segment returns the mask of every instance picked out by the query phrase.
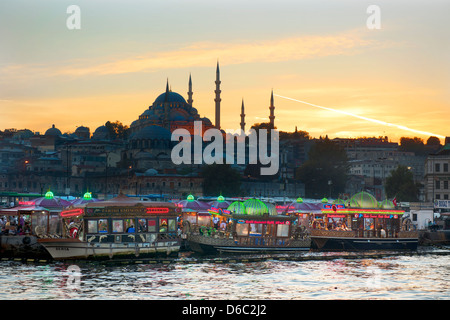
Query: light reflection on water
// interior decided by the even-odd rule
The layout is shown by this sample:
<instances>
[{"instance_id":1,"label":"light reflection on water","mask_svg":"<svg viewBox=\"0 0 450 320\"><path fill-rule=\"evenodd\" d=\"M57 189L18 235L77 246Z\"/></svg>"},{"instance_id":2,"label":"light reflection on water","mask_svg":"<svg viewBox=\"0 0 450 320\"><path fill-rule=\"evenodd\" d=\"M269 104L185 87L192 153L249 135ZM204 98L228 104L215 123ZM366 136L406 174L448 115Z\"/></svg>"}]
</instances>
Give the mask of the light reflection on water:
<instances>
[{"instance_id":1,"label":"light reflection on water","mask_svg":"<svg viewBox=\"0 0 450 320\"><path fill-rule=\"evenodd\" d=\"M292 299L296 300L313 299L450 299L450 255L399 256L373 259L337 259L325 261L290 261L268 260L259 262L214 264L210 263L156 265L146 264L111 266L94 263L79 263L79 282L74 287L72 274L68 271L69 263L53 263L48 265L28 264L9 261L0 263L0 299L183 299L236 299Z\"/></svg>"}]
</instances>

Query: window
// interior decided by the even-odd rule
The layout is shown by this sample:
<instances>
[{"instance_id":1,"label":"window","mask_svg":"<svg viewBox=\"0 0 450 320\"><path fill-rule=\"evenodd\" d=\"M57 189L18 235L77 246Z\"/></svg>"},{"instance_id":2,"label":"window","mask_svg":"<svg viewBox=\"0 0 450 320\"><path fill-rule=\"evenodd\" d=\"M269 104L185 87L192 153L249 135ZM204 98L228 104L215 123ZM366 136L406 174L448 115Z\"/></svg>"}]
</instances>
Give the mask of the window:
<instances>
[{"instance_id":1,"label":"window","mask_svg":"<svg viewBox=\"0 0 450 320\"><path fill-rule=\"evenodd\" d=\"M444 172L448 172L448 163L444 163L443 166L443 170Z\"/></svg>"},{"instance_id":2,"label":"window","mask_svg":"<svg viewBox=\"0 0 450 320\"><path fill-rule=\"evenodd\" d=\"M448 180L444 180L446 181L443 181L443 187L444 189L448 189Z\"/></svg>"},{"instance_id":3,"label":"window","mask_svg":"<svg viewBox=\"0 0 450 320\"><path fill-rule=\"evenodd\" d=\"M115 233L123 233L123 220L112 220L112 226L113 230L111 230Z\"/></svg>"},{"instance_id":4,"label":"window","mask_svg":"<svg viewBox=\"0 0 450 320\"><path fill-rule=\"evenodd\" d=\"M435 172L440 172L440 165L441 164L437 163L435 165Z\"/></svg>"},{"instance_id":5,"label":"window","mask_svg":"<svg viewBox=\"0 0 450 320\"><path fill-rule=\"evenodd\" d=\"M135 231L135 226L134 219L126 219L124 220L125 228L126 232L129 233L134 233Z\"/></svg>"},{"instance_id":6,"label":"window","mask_svg":"<svg viewBox=\"0 0 450 320\"><path fill-rule=\"evenodd\" d=\"M88 220L88 233L98 233L97 222L97 220Z\"/></svg>"},{"instance_id":7,"label":"window","mask_svg":"<svg viewBox=\"0 0 450 320\"><path fill-rule=\"evenodd\" d=\"M435 197L435 199L439 200L440 198L440 194L436 194Z\"/></svg>"},{"instance_id":8,"label":"window","mask_svg":"<svg viewBox=\"0 0 450 320\"><path fill-rule=\"evenodd\" d=\"M146 219L138 219L137 227L137 231L140 232L147 232L147 228Z\"/></svg>"},{"instance_id":9,"label":"window","mask_svg":"<svg viewBox=\"0 0 450 320\"><path fill-rule=\"evenodd\" d=\"M169 219L168 224L168 230L169 232L173 232L177 230L177 228L176 219Z\"/></svg>"},{"instance_id":10,"label":"window","mask_svg":"<svg viewBox=\"0 0 450 320\"><path fill-rule=\"evenodd\" d=\"M417 214L414 213L412 216L412 221L417 221Z\"/></svg>"},{"instance_id":11,"label":"window","mask_svg":"<svg viewBox=\"0 0 450 320\"><path fill-rule=\"evenodd\" d=\"M287 237L289 234L289 226L288 224L280 225L282 224L278 225L277 226L277 237Z\"/></svg>"},{"instance_id":12,"label":"window","mask_svg":"<svg viewBox=\"0 0 450 320\"><path fill-rule=\"evenodd\" d=\"M448 200L449 199L449 195L448 194L444 194L444 200Z\"/></svg>"},{"instance_id":13,"label":"window","mask_svg":"<svg viewBox=\"0 0 450 320\"><path fill-rule=\"evenodd\" d=\"M238 223L236 226L236 232L238 236L248 236L248 224L244 223Z\"/></svg>"},{"instance_id":14,"label":"window","mask_svg":"<svg viewBox=\"0 0 450 320\"><path fill-rule=\"evenodd\" d=\"M436 181L435 182L435 189L440 189L440 181L438 180Z\"/></svg>"},{"instance_id":15,"label":"window","mask_svg":"<svg viewBox=\"0 0 450 320\"><path fill-rule=\"evenodd\" d=\"M106 219L99 219L98 222L98 232L101 233L107 233L108 231L108 220Z\"/></svg>"},{"instance_id":16,"label":"window","mask_svg":"<svg viewBox=\"0 0 450 320\"><path fill-rule=\"evenodd\" d=\"M148 232L156 232L156 220L152 219L148 219Z\"/></svg>"},{"instance_id":17,"label":"window","mask_svg":"<svg viewBox=\"0 0 450 320\"><path fill-rule=\"evenodd\" d=\"M250 235L254 235L254 236L258 235L262 235L262 229L263 225L261 224L250 224Z\"/></svg>"},{"instance_id":18,"label":"window","mask_svg":"<svg viewBox=\"0 0 450 320\"><path fill-rule=\"evenodd\" d=\"M168 226L168 219L166 218L161 218L159 222L159 232L162 233L167 232Z\"/></svg>"}]
</instances>

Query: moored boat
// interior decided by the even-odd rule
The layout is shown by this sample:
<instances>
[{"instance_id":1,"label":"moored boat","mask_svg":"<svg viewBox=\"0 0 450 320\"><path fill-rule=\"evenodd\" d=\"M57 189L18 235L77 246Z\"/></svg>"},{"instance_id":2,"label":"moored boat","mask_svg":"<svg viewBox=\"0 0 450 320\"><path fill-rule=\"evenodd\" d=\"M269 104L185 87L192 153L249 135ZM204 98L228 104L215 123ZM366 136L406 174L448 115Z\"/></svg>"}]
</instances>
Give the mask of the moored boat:
<instances>
[{"instance_id":1,"label":"moored boat","mask_svg":"<svg viewBox=\"0 0 450 320\"><path fill-rule=\"evenodd\" d=\"M211 210L211 214L208 225L191 225L187 234L187 240L191 249L195 252L205 254L228 253L282 253L304 251L310 250L310 238L298 224L296 216L278 215L275 206L270 204L266 204L257 199L250 199L244 202L237 201L232 203L227 210Z\"/></svg>"},{"instance_id":2,"label":"moored boat","mask_svg":"<svg viewBox=\"0 0 450 320\"><path fill-rule=\"evenodd\" d=\"M54 259L110 259L123 258L130 259L146 257L153 257L161 254L165 256L177 254L180 248L180 238L178 234L177 221L178 210L174 204L165 202L153 202L136 200L121 194L115 198L107 201L87 203L69 208L61 213L63 224L63 239L40 239L40 243L44 246Z\"/></svg>"},{"instance_id":3,"label":"moored boat","mask_svg":"<svg viewBox=\"0 0 450 320\"><path fill-rule=\"evenodd\" d=\"M388 206L380 207L374 197L368 193L364 192L360 192L352 197L346 204L325 204L322 216L311 221L311 248L322 251L337 251L344 250L348 251L371 250L416 250L418 245L418 232L414 230L408 220L401 218L405 211L396 209L393 204Z\"/></svg>"}]
</instances>

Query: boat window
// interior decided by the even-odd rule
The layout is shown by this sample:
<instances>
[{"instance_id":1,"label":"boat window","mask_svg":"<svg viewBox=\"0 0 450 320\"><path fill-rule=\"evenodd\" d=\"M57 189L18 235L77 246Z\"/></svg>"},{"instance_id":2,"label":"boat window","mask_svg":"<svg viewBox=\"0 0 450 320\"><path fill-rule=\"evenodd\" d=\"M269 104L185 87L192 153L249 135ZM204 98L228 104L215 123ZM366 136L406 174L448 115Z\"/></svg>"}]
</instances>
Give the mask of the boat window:
<instances>
[{"instance_id":1,"label":"boat window","mask_svg":"<svg viewBox=\"0 0 450 320\"><path fill-rule=\"evenodd\" d=\"M51 234L56 235L61 233L60 227L61 225L59 215L50 215L49 224L49 234Z\"/></svg>"},{"instance_id":2,"label":"boat window","mask_svg":"<svg viewBox=\"0 0 450 320\"><path fill-rule=\"evenodd\" d=\"M277 224L277 237L287 237L289 234L289 225L287 224L281 225L283 224L279 224L278 226Z\"/></svg>"},{"instance_id":3,"label":"boat window","mask_svg":"<svg viewBox=\"0 0 450 320\"><path fill-rule=\"evenodd\" d=\"M47 234L48 229L47 231L48 213L46 212L35 212L35 213L32 217L32 225L36 234Z\"/></svg>"},{"instance_id":4,"label":"boat window","mask_svg":"<svg viewBox=\"0 0 450 320\"><path fill-rule=\"evenodd\" d=\"M123 220L119 219L121 220L112 220L112 226L113 230L111 230L115 233L123 233L124 228L123 227Z\"/></svg>"},{"instance_id":5,"label":"boat window","mask_svg":"<svg viewBox=\"0 0 450 320\"><path fill-rule=\"evenodd\" d=\"M99 219L98 222L98 232L101 233L107 233L108 231L108 220L106 219Z\"/></svg>"},{"instance_id":6,"label":"boat window","mask_svg":"<svg viewBox=\"0 0 450 320\"><path fill-rule=\"evenodd\" d=\"M147 228L146 219L138 219L137 227L137 231L140 232L147 232Z\"/></svg>"},{"instance_id":7,"label":"boat window","mask_svg":"<svg viewBox=\"0 0 450 320\"><path fill-rule=\"evenodd\" d=\"M240 224L239 222L237 225L236 223L236 232L238 236L248 236L248 224L244 223Z\"/></svg>"},{"instance_id":8,"label":"boat window","mask_svg":"<svg viewBox=\"0 0 450 320\"><path fill-rule=\"evenodd\" d=\"M88 220L88 233L98 233L98 225L97 220Z\"/></svg>"},{"instance_id":9,"label":"boat window","mask_svg":"<svg viewBox=\"0 0 450 320\"><path fill-rule=\"evenodd\" d=\"M267 224L265 230L265 235L270 236L274 236L275 231L276 227L275 225Z\"/></svg>"},{"instance_id":10,"label":"boat window","mask_svg":"<svg viewBox=\"0 0 450 320\"><path fill-rule=\"evenodd\" d=\"M174 219L169 219L168 224L168 230L169 232L173 232L176 231L177 227L176 229L176 220Z\"/></svg>"},{"instance_id":11,"label":"boat window","mask_svg":"<svg viewBox=\"0 0 450 320\"><path fill-rule=\"evenodd\" d=\"M154 219L148 219L148 232L156 232L156 220Z\"/></svg>"},{"instance_id":12,"label":"boat window","mask_svg":"<svg viewBox=\"0 0 450 320\"><path fill-rule=\"evenodd\" d=\"M211 219L209 215L199 215L198 218L198 225L201 226L210 226L211 222Z\"/></svg>"},{"instance_id":13,"label":"boat window","mask_svg":"<svg viewBox=\"0 0 450 320\"><path fill-rule=\"evenodd\" d=\"M135 231L135 224L134 219L126 219L124 220L125 224L125 229L127 233L134 233Z\"/></svg>"},{"instance_id":14,"label":"boat window","mask_svg":"<svg viewBox=\"0 0 450 320\"><path fill-rule=\"evenodd\" d=\"M167 232L168 224L168 219L166 218L161 218L159 222L159 231L160 233Z\"/></svg>"},{"instance_id":15,"label":"boat window","mask_svg":"<svg viewBox=\"0 0 450 320\"><path fill-rule=\"evenodd\" d=\"M262 235L262 231L263 225L261 224L250 224L250 235L253 236L260 236Z\"/></svg>"}]
</instances>

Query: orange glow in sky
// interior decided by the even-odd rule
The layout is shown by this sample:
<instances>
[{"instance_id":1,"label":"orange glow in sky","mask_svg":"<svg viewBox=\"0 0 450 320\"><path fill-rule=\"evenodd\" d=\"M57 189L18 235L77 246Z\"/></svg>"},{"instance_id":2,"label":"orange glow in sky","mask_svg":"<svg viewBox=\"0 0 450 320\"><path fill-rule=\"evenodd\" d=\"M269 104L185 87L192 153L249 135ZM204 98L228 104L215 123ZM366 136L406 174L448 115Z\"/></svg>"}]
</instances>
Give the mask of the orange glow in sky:
<instances>
[{"instance_id":1,"label":"orange glow in sky","mask_svg":"<svg viewBox=\"0 0 450 320\"><path fill-rule=\"evenodd\" d=\"M107 121L120 121L128 126L142 114L164 90L167 77L172 89L187 99L188 79L192 74L194 106L202 117L207 117L214 123L215 62L220 62L221 80L221 122L223 129L239 129L241 103L244 99L247 128L255 123L268 121L271 89L275 92L275 124L281 131L305 130L313 137L325 136L334 137L388 136L393 142L404 136L417 136L425 140L432 134L442 139L449 135L448 118L450 107L450 70L449 53L450 23L447 17L450 7L449 1L377 1L381 11L381 29L367 28L367 8L371 3L364 1L302 1L282 0L275 2L266 0L222 1L139 1L113 2L77 1L80 11L80 30L69 30L66 25L68 3L4 0L0 5L0 130L13 128L44 132L54 124L63 132L74 132L77 126L88 126L92 132ZM325 109L283 98L281 96L310 103Z\"/></svg>"}]
</instances>

